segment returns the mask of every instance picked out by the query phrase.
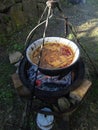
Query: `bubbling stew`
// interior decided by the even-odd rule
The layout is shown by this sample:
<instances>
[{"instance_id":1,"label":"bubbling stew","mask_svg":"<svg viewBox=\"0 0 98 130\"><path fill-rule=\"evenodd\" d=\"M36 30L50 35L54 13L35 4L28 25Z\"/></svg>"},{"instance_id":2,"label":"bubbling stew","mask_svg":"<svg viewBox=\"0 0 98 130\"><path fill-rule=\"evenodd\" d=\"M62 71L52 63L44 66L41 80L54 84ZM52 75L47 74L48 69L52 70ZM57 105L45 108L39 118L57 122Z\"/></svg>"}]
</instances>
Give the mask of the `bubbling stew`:
<instances>
[{"instance_id":1,"label":"bubbling stew","mask_svg":"<svg viewBox=\"0 0 98 130\"><path fill-rule=\"evenodd\" d=\"M42 54L40 60L40 67L45 68L51 69L60 68L66 67L72 63L74 57L74 53L72 49L68 46L63 44L57 43L45 43L42 50ZM39 58L40 53L41 49L39 46L33 53L31 57L32 58L32 62L36 64L38 64Z\"/></svg>"}]
</instances>

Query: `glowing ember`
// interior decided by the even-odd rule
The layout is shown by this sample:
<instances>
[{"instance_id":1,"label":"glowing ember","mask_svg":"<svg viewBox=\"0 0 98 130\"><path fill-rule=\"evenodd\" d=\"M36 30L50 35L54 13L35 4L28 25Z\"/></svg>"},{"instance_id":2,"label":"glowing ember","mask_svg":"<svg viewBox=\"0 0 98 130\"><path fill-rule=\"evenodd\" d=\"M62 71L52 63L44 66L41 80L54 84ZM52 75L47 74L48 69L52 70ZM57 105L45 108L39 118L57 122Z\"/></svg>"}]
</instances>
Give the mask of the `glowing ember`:
<instances>
[{"instance_id":1,"label":"glowing ember","mask_svg":"<svg viewBox=\"0 0 98 130\"><path fill-rule=\"evenodd\" d=\"M70 85L71 85L72 81L72 75L70 71L67 75L66 75L61 78L60 76L50 76L42 74L40 71L38 71L36 83L36 87L40 89L40 90L51 91L55 91L60 90L66 88ZM36 68L37 67L31 66L27 72L28 76L29 79L32 85L33 85L36 73L35 74Z\"/></svg>"}]
</instances>

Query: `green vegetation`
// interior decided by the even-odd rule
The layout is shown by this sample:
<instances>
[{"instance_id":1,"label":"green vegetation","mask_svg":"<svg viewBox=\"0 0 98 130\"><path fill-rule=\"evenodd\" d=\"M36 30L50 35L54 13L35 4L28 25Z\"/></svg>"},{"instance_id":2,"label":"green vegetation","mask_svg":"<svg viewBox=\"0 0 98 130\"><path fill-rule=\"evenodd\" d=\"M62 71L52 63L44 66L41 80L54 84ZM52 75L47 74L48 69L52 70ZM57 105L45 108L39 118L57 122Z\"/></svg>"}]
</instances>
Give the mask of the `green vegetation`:
<instances>
[{"instance_id":1,"label":"green vegetation","mask_svg":"<svg viewBox=\"0 0 98 130\"><path fill-rule=\"evenodd\" d=\"M0 47L2 45L6 45L7 43L7 39L5 35L4 34L0 34Z\"/></svg>"},{"instance_id":2,"label":"green vegetation","mask_svg":"<svg viewBox=\"0 0 98 130\"><path fill-rule=\"evenodd\" d=\"M2 34L0 34L0 108L1 106L0 111L2 111L1 107L2 109L3 107L3 111L6 111L6 108L9 108L14 105L13 104L14 100L17 100L14 98L17 98L16 91L13 85L12 78L12 74L15 73L16 69L16 67L12 64L10 64L9 57L9 53L16 51L20 51L21 53L23 52L25 47L24 43L27 36L32 27L30 24L28 25L27 26L23 28L22 26L21 29L19 29L6 35ZM16 105L18 103L17 101Z\"/></svg>"}]
</instances>

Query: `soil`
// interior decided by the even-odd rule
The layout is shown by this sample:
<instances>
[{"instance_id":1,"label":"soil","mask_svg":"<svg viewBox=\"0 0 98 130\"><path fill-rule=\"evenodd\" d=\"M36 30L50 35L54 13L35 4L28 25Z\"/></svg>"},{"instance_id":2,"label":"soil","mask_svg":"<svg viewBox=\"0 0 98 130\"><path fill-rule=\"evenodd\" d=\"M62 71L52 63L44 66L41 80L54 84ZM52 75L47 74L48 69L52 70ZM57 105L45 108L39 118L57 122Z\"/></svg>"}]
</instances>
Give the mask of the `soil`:
<instances>
[{"instance_id":1,"label":"soil","mask_svg":"<svg viewBox=\"0 0 98 130\"><path fill-rule=\"evenodd\" d=\"M88 71L87 72L86 78L87 78L92 81L92 86L85 98L80 106L70 117L70 130L98 130L98 87L97 89L98 83L97 79L98 75L98 72L96 77L96 71L97 70L98 66L98 1L96 0L86 0L88 1L84 4L74 5L69 5L63 4L62 7L66 16L68 16L68 20L74 25L77 31L78 38L80 39L80 42L87 52L91 59L94 65L90 62L82 48L80 48L81 50L81 56L83 57ZM11 49L11 45L15 43L19 43L19 45L18 46L14 46L14 49L20 49L21 44L24 44L26 36L32 28L32 26L28 26L30 27L25 28L17 33L17 32L13 35L12 36L9 41L11 41L10 46L8 44L0 46L0 75L1 73L0 82L0 130L9 130L7 129L14 130L18 130L20 129L18 124L20 124L20 121L24 106L24 104L20 99L16 90L14 89L11 77L11 75L15 72L16 68L12 65L10 65L8 58L8 54ZM47 32L47 36L64 36L63 31L64 33L63 22L59 21L54 23L53 19L50 23L50 27L49 31ZM94 68L93 65L96 67L96 70Z\"/></svg>"}]
</instances>

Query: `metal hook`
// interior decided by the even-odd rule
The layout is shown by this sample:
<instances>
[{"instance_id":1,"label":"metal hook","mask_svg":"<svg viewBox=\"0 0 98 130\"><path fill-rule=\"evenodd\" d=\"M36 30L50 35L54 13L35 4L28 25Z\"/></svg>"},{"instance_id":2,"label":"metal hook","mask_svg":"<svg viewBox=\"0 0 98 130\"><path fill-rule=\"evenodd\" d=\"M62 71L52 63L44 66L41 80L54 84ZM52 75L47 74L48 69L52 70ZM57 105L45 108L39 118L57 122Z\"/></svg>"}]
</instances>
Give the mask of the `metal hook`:
<instances>
[{"instance_id":1,"label":"metal hook","mask_svg":"<svg viewBox=\"0 0 98 130\"><path fill-rule=\"evenodd\" d=\"M60 12L62 12L62 10L59 5L59 0L48 0L46 3L47 6L52 8L53 9L57 7Z\"/></svg>"}]
</instances>

